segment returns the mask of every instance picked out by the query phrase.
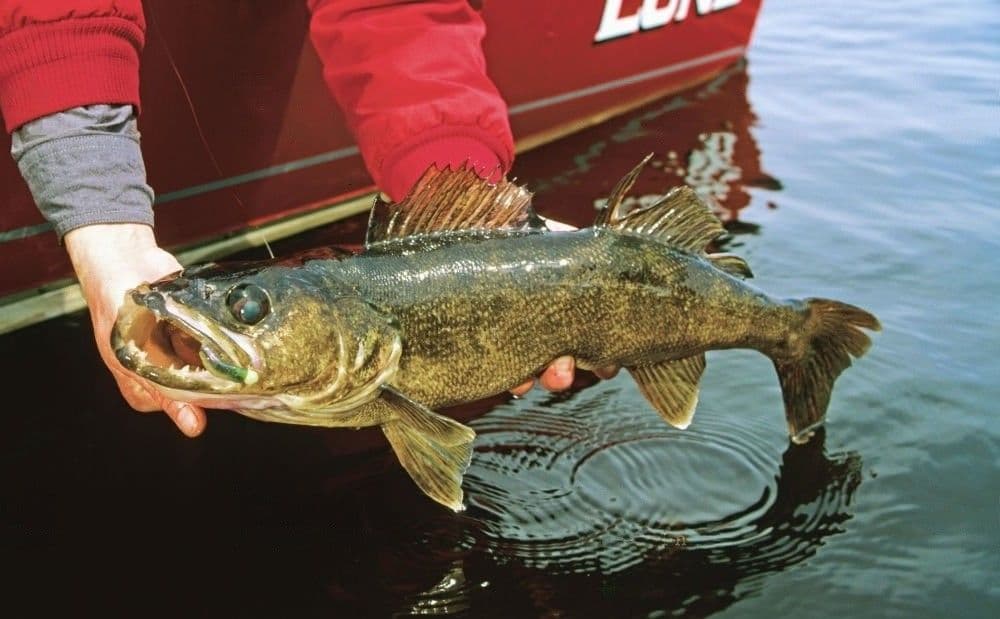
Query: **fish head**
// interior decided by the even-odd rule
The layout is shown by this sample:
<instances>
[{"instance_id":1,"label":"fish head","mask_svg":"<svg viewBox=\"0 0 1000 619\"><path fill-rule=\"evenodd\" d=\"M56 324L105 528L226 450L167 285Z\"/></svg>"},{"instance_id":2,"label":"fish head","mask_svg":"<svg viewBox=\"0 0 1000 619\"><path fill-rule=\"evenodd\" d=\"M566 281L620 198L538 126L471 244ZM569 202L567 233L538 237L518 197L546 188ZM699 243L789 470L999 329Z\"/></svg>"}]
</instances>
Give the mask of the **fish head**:
<instances>
[{"instance_id":1,"label":"fish head","mask_svg":"<svg viewBox=\"0 0 1000 619\"><path fill-rule=\"evenodd\" d=\"M311 264L268 262L200 265L134 288L126 296L112 333L112 348L124 368L148 380L168 397L209 407L234 409L264 420L315 425L333 425L330 414L350 410L377 397L379 388L395 374L402 348L401 337L395 320L359 296L353 289Z\"/></svg>"}]
</instances>

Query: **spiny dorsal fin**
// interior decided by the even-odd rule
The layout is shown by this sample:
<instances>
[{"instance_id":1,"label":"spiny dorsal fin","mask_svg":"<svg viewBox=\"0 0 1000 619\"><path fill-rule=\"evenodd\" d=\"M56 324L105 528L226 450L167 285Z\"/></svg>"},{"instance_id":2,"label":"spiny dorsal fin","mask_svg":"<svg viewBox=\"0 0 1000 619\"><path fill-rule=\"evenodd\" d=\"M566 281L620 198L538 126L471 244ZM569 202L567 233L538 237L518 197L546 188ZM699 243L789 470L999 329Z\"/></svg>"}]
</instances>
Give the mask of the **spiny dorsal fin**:
<instances>
[{"instance_id":1,"label":"spiny dorsal fin","mask_svg":"<svg viewBox=\"0 0 1000 619\"><path fill-rule=\"evenodd\" d=\"M624 200L628 192L634 184L642 170L652 157L654 153L650 153L624 177L617 183L608 198L604 209L600 212L594 225L597 226L612 226L611 222L616 221L624 215L620 211Z\"/></svg>"},{"instance_id":2,"label":"spiny dorsal fin","mask_svg":"<svg viewBox=\"0 0 1000 619\"><path fill-rule=\"evenodd\" d=\"M466 166L456 170L431 166L416 184L407 197L399 202L390 204L377 199L370 213L366 245L423 233L466 230L516 230L529 227L532 220L531 200L532 194L526 189L505 180L495 183L484 180L472 169Z\"/></svg>"},{"instance_id":3,"label":"spiny dorsal fin","mask_svg":"<svg viewBox=\"0 0 1000 619\"><path fill-rule=\"evenodd\" d=\"M710 253L707 257L716 267L732 275L743 278L753 278L753 273L746 261L742 258L736 255L728 253Z\"/></svg>"},{"instance_id":4,"label":"spiny dorsal fin","mask_svg":"<svg viewBox=\"0 0 1000 619\"><path fill-rule=\"evenodd\" d=\"M690 425L698 401L699 381L705 367L705 354L698 354L687 358L663 362L653 365L628 368L642 393L668 423L677 428L684 429Z\"/></svg>"}]
</instances>

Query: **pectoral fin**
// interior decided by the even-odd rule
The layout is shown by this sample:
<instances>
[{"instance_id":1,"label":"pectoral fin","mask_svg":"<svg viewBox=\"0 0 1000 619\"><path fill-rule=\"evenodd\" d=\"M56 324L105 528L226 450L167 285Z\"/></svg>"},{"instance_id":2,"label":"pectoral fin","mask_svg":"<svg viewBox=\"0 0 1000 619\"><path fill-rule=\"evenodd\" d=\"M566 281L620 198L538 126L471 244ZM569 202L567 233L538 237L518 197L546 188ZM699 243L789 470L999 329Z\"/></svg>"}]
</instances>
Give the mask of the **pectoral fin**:
<instances>
[{"instance_id":1,"label":"pectoral fin","mask_svg":"<svg viewBox=\"0 0 1000 619\"><path fill-rule=\"evenodd\" d=\"M380 398L384 404L392 409L395 418L381 426L401 464L421 490L429 497L455 511L464 509L461 485L463 475L469 464L475 432L463 424L438 414L390 388L384 388Z\"/></svg>"},{"instance_id":2,"label":"pectoral fin","mask_svg":"<svg viewBox=\"0 0 1000 619\"><path fill-rule=\"evenodd\" d=\"M703 353L685 358L652 365L636 367L629 370L643 394L669 424L681 429L687 428L690 424L698 401L699 381L705 367L705 358Z\"/></svg>"}]
</instances>

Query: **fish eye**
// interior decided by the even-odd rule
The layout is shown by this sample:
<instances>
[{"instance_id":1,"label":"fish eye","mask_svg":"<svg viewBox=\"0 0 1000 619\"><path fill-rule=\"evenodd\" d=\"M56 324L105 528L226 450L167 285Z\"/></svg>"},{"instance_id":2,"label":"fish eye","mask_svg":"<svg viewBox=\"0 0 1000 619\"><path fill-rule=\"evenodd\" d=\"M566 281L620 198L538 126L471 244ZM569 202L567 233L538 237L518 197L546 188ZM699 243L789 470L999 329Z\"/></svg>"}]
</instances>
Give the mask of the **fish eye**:
<instances>
[{"instance_id":1,"label":"fish eye","mask_svg":"<svg viewBox=\"0 0 1000 619\"><path fill-rule=\"evenodd\" d=\"M232 288L227 295L226 303L233 316L242 323L249 325L254 325L261 321L270 311L270 301L266 292L257 285L243 283Z\"/></svg>"}]
</instances>

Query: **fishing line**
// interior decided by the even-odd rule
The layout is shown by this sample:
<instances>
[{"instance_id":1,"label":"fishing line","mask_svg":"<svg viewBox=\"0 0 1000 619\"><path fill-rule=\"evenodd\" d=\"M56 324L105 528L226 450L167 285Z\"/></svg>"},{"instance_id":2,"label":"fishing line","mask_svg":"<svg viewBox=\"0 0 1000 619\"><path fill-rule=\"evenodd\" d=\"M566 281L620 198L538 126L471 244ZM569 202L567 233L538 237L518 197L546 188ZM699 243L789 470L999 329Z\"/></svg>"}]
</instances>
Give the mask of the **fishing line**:
<instances>
[{"instance_id":1,"label":"fishing line","mask_svg":"<svg viewBox=\"0 0 1000 619\"><path fill-rule=\"evenodd\" d=\"M186 101L199 138L208 157L219 179L226 178L204 132L187 85L181 74L158 23L151 3L145 3L146 10L149 15L148 21L152 26L167 58L169 64L181 88L182 93ZM275 256L264 234L260 231L259 226L251 226L250 230L257 230L269 255L272 260ZM244 211L248 209L234 189L230 185L227 189L240 208Z\"/></svg>"},{"instance_id":2,"label":"fishing line","mask_svg":"<svg viewBox=\"0 0 1000 619\"><path fill-rule=\"evenodd\" d=\"M274 254L270 245L267 240L261 231L261 239L271 259L275 259L275 254Z\"/></svg>"}]
</instances>

